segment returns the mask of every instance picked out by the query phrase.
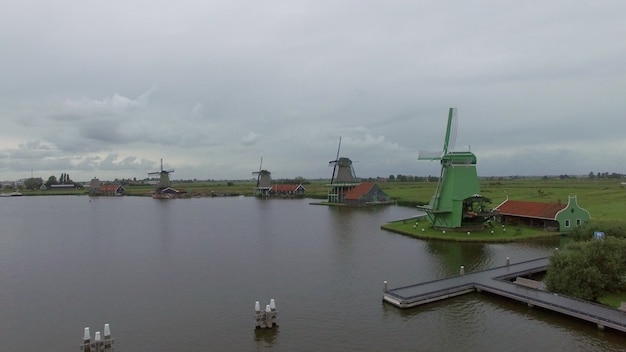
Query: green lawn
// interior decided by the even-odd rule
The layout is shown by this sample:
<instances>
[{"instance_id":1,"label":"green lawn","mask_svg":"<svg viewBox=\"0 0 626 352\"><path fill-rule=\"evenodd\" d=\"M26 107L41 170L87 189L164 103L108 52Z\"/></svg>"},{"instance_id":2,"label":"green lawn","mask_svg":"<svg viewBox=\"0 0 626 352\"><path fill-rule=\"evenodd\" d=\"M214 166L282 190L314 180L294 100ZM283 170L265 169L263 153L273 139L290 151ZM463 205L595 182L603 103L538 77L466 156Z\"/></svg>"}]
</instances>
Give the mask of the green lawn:
<instances>
[{"instance_id":1,"label":"green lawn","mask_svg":"<svg viewBox=\"0 0 626 352\"><path fill-rule=\"evenodd\" d=\"M590 212L592 219L611 220L622 220L626 212L626 188L617 180L579 178L575 179L541 178L511 179L481 179L481 191L482 195L492 200L492 207L496 206L506 199L507 195L512 199L545 202L566 202L569 195L576 195L579 205ZM427 204L435 191L436 182L380 182L379 185L392 199L396 200L399 205L413 207L419 204ZM253 196L255 181L222 181L173 183L172 187L186 191L192 196L231 195ZM307 197L325 199L328 191L328 181L313 181L304 184ZM38 191L20 190L25 195L58 195L62 194L81 195L88 195L88 189L81 190ZM128 195L142 196L151 195L154 186L145 185L128 186L124 185Z\"/></svg>"},{"instance_id":2,"label":"green lawn","mask_svg":"<svg viewBox=\"0 0 626 352\"><path fill-rule=\"evenodd\" d=\"M499 225L492 227L488 227L479 231L449 231L436 230L431 227L431 223L424 218L418 220L410 219L392 222L382 225L381 228L390 231L405 235L422 239L450 240L459 241L490 242L507 242L559 236L560 234L532 228L509 226L503 227Z\"/></svg>"},{"instance_id":3,"label":"green lawn","mask_svg":"<svg viewBox=\"0 0 626 352\"><path fill-rule=\"evenodd\" d=\"M616 308L620 308L621 302L626 302L626 289L623 290L623 291L606 295L598 299L599 303Z\"/></svg>"}]
</instances>

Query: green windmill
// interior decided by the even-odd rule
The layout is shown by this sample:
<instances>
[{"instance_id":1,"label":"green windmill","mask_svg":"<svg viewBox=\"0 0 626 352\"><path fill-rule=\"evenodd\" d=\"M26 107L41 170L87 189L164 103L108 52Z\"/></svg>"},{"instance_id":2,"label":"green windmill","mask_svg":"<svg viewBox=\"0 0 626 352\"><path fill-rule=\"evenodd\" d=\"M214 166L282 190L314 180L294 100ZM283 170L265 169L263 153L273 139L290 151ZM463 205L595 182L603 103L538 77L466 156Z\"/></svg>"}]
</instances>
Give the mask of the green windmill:
<instances>
[{"instance_id":1,"label":"green windmill","mask_svg":"<svg viewBox=\"0 0 626 352\"><path fill-rule=\"evenodd\" d=\"M435 194L427 205L417 207L425 212L435 228L467 230L483 228L485 223L493 214L484 207L491 201L480 195L480 186L476 168L477 157L470 151L452 151L456 140L457 124L457 117L456 108L450 108L443 148L442 152L419 152L418 160L440 160L441 170Z\"/></svg>"}]
</instances>

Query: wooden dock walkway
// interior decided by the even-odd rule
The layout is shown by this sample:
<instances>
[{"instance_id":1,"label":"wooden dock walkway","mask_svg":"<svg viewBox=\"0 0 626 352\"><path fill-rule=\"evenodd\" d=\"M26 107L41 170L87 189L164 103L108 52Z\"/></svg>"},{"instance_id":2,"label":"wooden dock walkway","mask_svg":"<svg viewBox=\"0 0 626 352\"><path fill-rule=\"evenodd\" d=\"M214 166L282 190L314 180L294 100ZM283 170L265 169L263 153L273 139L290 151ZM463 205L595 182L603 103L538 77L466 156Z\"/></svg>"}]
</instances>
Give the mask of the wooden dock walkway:
<instances>
[{"instance_id":1,"label":"wooden dock walkway","mask_svg":"<svg viewBox=\"0 0 626 352\"><path fill-rule=\"evenodd\" d=\"M386 287L383 293L383 300L400 308L408 308L476 291L484 291L520 301L530 306L537 306L594 323L601 329L608 327L619 331L626 332L626 314L619 310L609 307L556 294L537 288L534 281L521 279L525 276L545 271L549 263L549 257L513 264L438 280L387 290ZM512 280L518 278L517 283Z\"/></svg>"}]
</instances>

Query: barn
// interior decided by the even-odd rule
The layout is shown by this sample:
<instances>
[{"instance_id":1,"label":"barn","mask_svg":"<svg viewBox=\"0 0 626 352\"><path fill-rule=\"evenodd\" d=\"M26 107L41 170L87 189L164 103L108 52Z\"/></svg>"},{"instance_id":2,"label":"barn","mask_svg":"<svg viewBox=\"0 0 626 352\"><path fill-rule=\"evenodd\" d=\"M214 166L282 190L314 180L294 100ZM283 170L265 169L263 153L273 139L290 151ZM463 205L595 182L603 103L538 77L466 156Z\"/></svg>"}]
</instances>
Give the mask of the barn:
<instances>
[{"instance_id":1,"label":"barn","mask_svg":"<svg viewBox=\"0 0 626 352\"><path fill-rule=\"evenodd\" d=\"M570 196L567 203L558 202L556 203L549 203L525 201L513 200L507 199L495 208L494 210L498 219L502 224L519 225L542 228L548 231L570 232L590 219L590 213L586 210L578 205L576 196Z\"/></svg>"},{"instance_id":2,"label":"barn","mask_svg":"<svg viewBox=\"0 0 626 352\"><path fill-rule=\"evenodd\" d=\"M284 197L288 197L303 196L306 190L301 184L275 184L270 187L269 194L272 196Z\"/></svg>"},{"instance_id":3,"label":"barn","mask_svg":"<svg viewBox=\"0 0 626 352\"><path fill-rule=\"evenodd\" d=\"M114 196L119 196L124 194L125 190L123 186L116 184L107 184L105 185L101 185L98 190L97 194L101 195Z\"/></svg>"},{"instance_id":4,"label":"barn","mask_svg":"<svg viewBox=\"0 0 626 352\"><path fill-rule=\"evenodd\" d=\"M363 182L348 191L343 200L346 205L357 206L361 206L377 204L387 204L392 202L389 196L374 182Z\"/></svg>"}]
</instances>

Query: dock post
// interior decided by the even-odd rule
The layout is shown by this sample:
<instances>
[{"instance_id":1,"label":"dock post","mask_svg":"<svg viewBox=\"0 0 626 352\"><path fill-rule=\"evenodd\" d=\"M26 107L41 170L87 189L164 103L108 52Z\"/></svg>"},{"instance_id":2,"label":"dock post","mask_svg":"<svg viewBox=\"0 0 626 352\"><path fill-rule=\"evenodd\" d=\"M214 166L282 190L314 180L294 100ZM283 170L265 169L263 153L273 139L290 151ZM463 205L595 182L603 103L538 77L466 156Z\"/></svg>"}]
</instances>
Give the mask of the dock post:
<instances>
[{"instance_id":1,"label":"dock post","mask_svg":"<svg viewBox=\"0 0 626 352\"><path fill-rule=\"evenodd\" d=\"M388 284L386 280L383 283L383 293L387 292L388 290Z\"/></svg>"},{"instance_id":2,"label":"dock post","mask_svg":"<svg viewBox=\"0 0 626 352\"><path fill-rule=\"evenodd\" d=\"M508 256L506 259L506 266L509 266L510 264L510 259Z\"/></svg>"},{"instance_id":3,"label":"dock post","mask_svg":"<svg viewBox=\"0 0 626 352\"><path fill-rule=\"evenodd\" d=\"M83 345L81 346L81 350L86 352L90 352L91 350L90 331L89 327L85 327L84 330Z\"/></svg>"},{"instance_id":4,"label":"dock post","mask_svg":"<svg viewBox=\"0 0 626 352\"><path fill-rule=\"evenodd\" d=\"M103 348L104 346L104 352L109 352L113 351L113 340L111 334L109 322L104 325L104 343Z\"/></svg>"},{"instance_id":5,"label":"dock post","mask_svg":"<svg viewBox=\"0 0 626 352\"><path fill-rule=\"evenodd\" d=\"M270 311L267 313L268 317L268 327L273 327L275 324L277 327L277 312L276 308L275 301L274 299L270 299L270 306L269 304Z\"/></svg>"},{"instance_id":6,"label":"dock post","mask_svg":"<svg viewBox=\"0 0 626 352\"><path fill-rule=\"evenodd\" d=\"M100 331L97 331L95 334L93 346L94 346L94 352L102 352L101 346L102 347L101 335Z\"/></svg>"},{"instance_id":7,"label":"dock post","mask_svg":"<svg viewBox=\"0 0 626 352\"><path fill-rule=\"evenodd\" d=\"M266 305L265 314L265 321L264 323L267 328L271 328L272 327L271 310L270 305Z\"/></svg>"},{"instance_id":8,"label":"dock post","mask_svg":"<svg viewBox=\"0 0 626 352\"><path fill-rule=\"evenodd\" d=\"M465 275L465 270L463 264L460 268L460 275Z\"/></svg>"},{"instance_id":9,"label":"dock post","mask_svg":"<svg viewBox=\"0 0 626 352\"><path fill-rule=\"evenodd\" d=\"M255 303L255 311L256 327L259 328L265 328L265 314L263 313L261 313L259 300L258 302L257 300Z\"/></svg>"}]
</instances>

